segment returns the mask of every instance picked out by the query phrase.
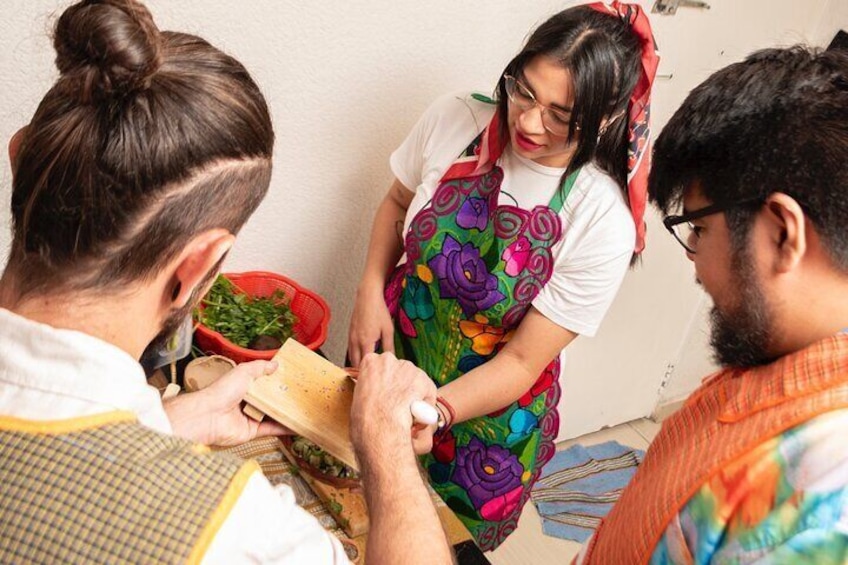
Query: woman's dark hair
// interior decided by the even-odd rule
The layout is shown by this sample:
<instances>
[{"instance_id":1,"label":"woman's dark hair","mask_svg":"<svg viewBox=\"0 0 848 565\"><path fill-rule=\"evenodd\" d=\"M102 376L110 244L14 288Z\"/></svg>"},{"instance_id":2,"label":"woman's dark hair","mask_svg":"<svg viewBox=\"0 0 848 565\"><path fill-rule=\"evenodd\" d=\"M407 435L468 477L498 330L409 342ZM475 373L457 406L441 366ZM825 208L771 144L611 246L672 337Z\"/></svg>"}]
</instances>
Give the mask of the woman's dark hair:
<instances>
[{"instance_id":1,"label":"woman's dark hair","mask_svg":"<svg viewBox=\"0 0 848 565\"><path fill-rule=\"evenodd\" d=\"M146 8L134 0L84 0L68 8L57 21L54 37L59 78L41 102L25 132L14 164L12 207L14 234L8 269L15 273L20 297L41 290L108 289L156 275L157 269L175 257L195 234L218 227L236 233L265 196L270 180L274 136L266 101L242 64L195 35L159 31Z\"/></svg>"},{"instance_id":2,"label":"woman's dark hair","mask_svg":"<svg viewBox=\"0 0 848 565\"><path fill-rule=\"evenodd\" d=\"M762 203L772 192L783 192L796 200L814 225L837 267L848 273L848 197L848 53L838 50L822 52L800 46L790 48L762 50L715 73L692 91L664 128L655 145L653 165L649 180L649 198L666 214L677 209L687 189L696 185L707 200L720 205L754 200ZM759 205L735 206L725 213L736 250L745 244Z\"/></svg>"},{"instance_id":3,"label":"woman's dark hair","mask_svg":"<svg viewBox=\"0 0 848 565\"><path fill-rule=\"evenodd\" d=\"M627 179L628 119L628 100L640 77L640 42L628 23L613 14L605 13L584 5L565 10L548 19L534 31L519 54L514 57L506 67L498 83L498 108L502 138L508 137L508 102L504 76L510 75L521 78L524 67L539 55L552 58L569 71L573 85L573 106L570 123L569 142L577 138L577 147L563 178L590 162L594 162L614 179L626 194ZM601 123L604 118L609 118L620 116L610 123L603 134L599 136Z\"/></svg>"}]
</instances>

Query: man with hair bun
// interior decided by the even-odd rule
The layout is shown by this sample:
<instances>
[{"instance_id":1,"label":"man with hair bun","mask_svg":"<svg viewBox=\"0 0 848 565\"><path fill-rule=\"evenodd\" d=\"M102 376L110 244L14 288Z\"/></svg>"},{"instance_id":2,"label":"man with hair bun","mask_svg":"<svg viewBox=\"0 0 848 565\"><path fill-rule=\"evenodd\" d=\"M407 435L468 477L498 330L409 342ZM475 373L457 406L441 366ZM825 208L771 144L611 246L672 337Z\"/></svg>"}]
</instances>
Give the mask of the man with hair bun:
<instances>
[{"instance_id":1,"label":"man with hair bun","mask_svg":"<svg viewBox=\"0 0 848 565\"><path fill-rule=\"evenodd\" d=\"M242 225L260 204L269 186L274 135L265 99L243 65L197 36L159 30L147 9L135 0L85 0L68 7L58 19L53 37L59 76L30 121L11 141L13 242L0 285L0 563L224 562L347 563L342 545L295 502L290 487L275 491L255 464L210 451L201 444L239 443L260 435L285 432L279 425L254 423L240 412L240 402L251 380L274 369L274 362L245 363L201 393L181 395L164 407L156 391L147 385L138 360L147 346L172 334L208 289ZM424 430L412 437L411 401L435 401L435 387L419 369L390 355L371 355L363 363L352 409L351 426L370 512L369 562L446 563L451 554L417 466L416 451L429 450L433 438ZM428 552L408 552L411 532Z\"/></svg>"},{"instance_id":2,"label":"man with hair bun","mask_svg":"<svg viewBox=\"0 0 848 565\"><path fill-rule=\"evenodd\" d=\"M848 299L848 53L794 48L764 50L715 73L688 96L656 141L649 197L666 216L664 223L694 264L697 279L713 300L711 343L722 370L706 379L679 411L664 422L633 479L576 561L595 564L664 563L848 563Z\"/></svg>"}]
</instances>

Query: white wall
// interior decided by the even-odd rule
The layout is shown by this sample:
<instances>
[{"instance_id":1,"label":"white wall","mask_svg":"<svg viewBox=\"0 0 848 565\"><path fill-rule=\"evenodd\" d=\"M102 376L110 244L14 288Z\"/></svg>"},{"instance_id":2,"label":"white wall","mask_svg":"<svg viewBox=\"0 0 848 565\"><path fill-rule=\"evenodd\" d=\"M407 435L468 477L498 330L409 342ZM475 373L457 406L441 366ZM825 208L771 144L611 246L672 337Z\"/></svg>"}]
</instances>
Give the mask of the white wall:
<instances>
[{"instance_id":1,"label":"white wall","mask_svg":"<svg viewBox=\"0 0 848 565\"><path fill-rule=\"evenodd\" d=\"M559 0L464 2L437 0L422 2L391 0L304 2L289 0L153 0L148 3L161 28L196 32L241 60L254 75L269 100L278 137L271 193L242 233L224 269L232 271L260 269L282 272L327 298L334 315L325 350L335 362L341 362L354 289L363 264L372 215L391 178L387 158L431 100L447 91L476 88L490 91L504 65L518 49L529 30L552 13L574 3ZM654 216L649 219L649 241L642 268L629 275L598 337L574 343L564 377L563 436L572 436L650 413L656 403L666 366L677 357L703 296L693 283L691 266ZM654 124L658 131L689 90L715 69L742 57L756 47L789 43L824 34L825 10L845 19L845 0L714 0L709 12L681 9L675 17L652 17L663 56L660 73L673 73L673 79L658 81L654 102ZM6 140L28 119L55 76L49 37L51 16L69 3L50 0L6 0L0 20L0 85L4 100L0 112L0 139ZM9 241L9 178L6 154L0 161L0 260L4 260ZM680 381L680 391L692 389L688 381ZM639 2L650 10L650 0Z\"/></svg>"},{"instance_id":2,"label":"white wall","mask_svg":"<svg viewBox=\"0 0 848 565\"><path fill-rule=\"evenodd\" d=\"M815 44L826 47L840 29L848 32L848 1L844 0L827 0L827 5L814 35Z\"/></svg>"},{"instance_id":3,"label":"white wall","mask_svg":"<svg viewBox=\"0 0 848 565\"><path fill-rule=\"evenodd\" d=\"M262 269L282 272L328 299L333 313L331 335L325 350L336 360L341 361L352 295L363 264L371 217L391 179L387 158L431 100L449 90L479 88L490 92L505 62L517 51L528 30L567 3L555 0L534 1L532 9L514 11L508 0L480 3L446 1L402 2L391 0L308 2L270 0L242 2L231 0L155 0L147 2L161 28L196 32L240 59L257 79L271 106L278 138L275 153L275 171L269 196L245 228L225 268L232 271ZM4 96L0 114L0 137L4 143L30 116L55 75L49 38L51 15L70 3L51 0L15 0L5 3L0 24L0 87ZM5 150L0 163L0 259L4 260L9 240L8 206L10 187Z\"/></svg>"},{"instance_id":4,"label":"white wall","mask_svg":"<svg viewBox=\"0 0 848 565\"><path fill-rule=\"evenodd\" d=\"M739 29L728 29L729 37L738 36L743 41L756 40L758 47L790 44L801 41L824 48L828 45L840 28L848 31L848 0L827 0L820 2L772 2L770 15L757 25L756 14L768 14L766 3L740 2L732 3L733 22L745 21L746 34ZM688 331L683 332L677 351L667 360L671 375L660 392L659 405L673 404L684 398L699 385L703 377L717 369L711 358L709 346L709 323L708 318L711 302L707 295L699 291L693 297L695 307L689 310L691 317L688 323ZM756 28L760 30L753 38L750 32Z\"/></svg>"}]
</instances>

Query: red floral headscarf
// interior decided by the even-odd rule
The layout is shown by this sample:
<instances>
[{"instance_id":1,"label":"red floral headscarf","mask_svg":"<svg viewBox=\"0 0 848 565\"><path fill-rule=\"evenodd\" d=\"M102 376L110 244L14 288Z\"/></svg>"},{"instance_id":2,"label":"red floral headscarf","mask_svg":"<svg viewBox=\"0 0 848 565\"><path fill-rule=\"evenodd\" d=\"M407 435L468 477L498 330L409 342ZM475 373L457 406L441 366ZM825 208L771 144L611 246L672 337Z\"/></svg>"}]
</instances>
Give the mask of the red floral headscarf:
<instances>
[{"instance_id":1,"label":"red floral headscarf","mask_svg":"<svg viewBox=\"0 0 848 565\"><path fill-rule=\"evenodd\" d=\"M608 4L602 3L589 4L593 9L615 15L627 22L640 41L642 72L640 78L631 95L628 106L629 119L628 124L629 140L628 163L628 198L637 233L635 252L640 253L645 247L645 228L644 213L646 208L648 175L650 167L650 127L649 123L651 90L659 62L658 50L646 13L637 5L614 1Z\"/></svg>"}]
</instances>

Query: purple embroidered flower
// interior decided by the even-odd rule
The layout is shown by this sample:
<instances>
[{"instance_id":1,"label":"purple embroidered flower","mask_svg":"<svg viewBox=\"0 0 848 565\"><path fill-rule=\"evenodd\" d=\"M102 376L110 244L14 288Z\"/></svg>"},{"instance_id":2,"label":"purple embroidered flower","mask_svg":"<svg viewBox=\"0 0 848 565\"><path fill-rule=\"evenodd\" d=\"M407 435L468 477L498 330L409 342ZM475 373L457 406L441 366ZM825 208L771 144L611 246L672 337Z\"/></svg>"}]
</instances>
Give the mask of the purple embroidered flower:
<instances>
[{"instance_id":1,"label":"purple embroidered flower","mask_svg":"<svg viewBox=\"0 0 848 565\"><path fill-rule=\"evenodd\" d=\"M484 262L480 257L479 250L469 242L461 246L454 238L446 234L441 253L432 257L428 265L438 279L441 298L456 298L465 315L469 318L478 312L490 308L507 297L498 290L498 278L489 273Z\"/></svg>"},{"instance_id":2,"label":"purple embroidered flower","mask_svg":"<svg viewBox=\"0 0 848 565\"><path fill-rule=\"evenodd\" d=\"M465 229L475 228L482 231L487 227L488 221L488 204L485 199L474 197L468 197L459 209L456 218L457 225Z\"/></svg>"},{"instance_id":3,"label":"purple embroidered flower","mask_svg":"<svg viewBox=\"0 0 848 565\"><path fill-rule=\"evenodd\" d=\"M522 485L521 480L524 470L516 455L500 445L485 446L478 438L473 437L468 444L457 449L455 469L451 480L465 490L475 508L479 510L486 508L485 514L504 515L517 504L517 493L520 494ZM496 516L491 516L486 519L491 519Z\"/></svg>"}]
</instances>

